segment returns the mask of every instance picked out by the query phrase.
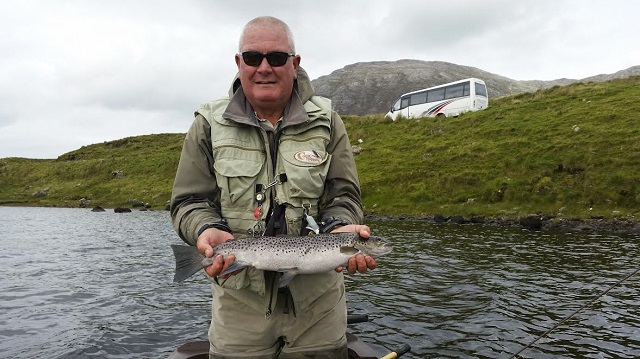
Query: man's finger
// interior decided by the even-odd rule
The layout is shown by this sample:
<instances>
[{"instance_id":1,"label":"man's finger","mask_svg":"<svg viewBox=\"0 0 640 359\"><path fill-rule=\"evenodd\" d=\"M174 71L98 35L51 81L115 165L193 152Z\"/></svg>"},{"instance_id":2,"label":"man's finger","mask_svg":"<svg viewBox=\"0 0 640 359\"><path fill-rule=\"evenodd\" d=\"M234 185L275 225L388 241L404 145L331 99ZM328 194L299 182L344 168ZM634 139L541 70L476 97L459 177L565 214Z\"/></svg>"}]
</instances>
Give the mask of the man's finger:
<instances>
[{"instance_id":1,"label":"man's finger","mask_svg":"<svg viewBox=\"0 0 640 359\"><path fill-rule=\"evenodd\" d=\"M222 256L218 254L214 259L213 263L205 268L206 273L210 276L213 277L217 276L223 269L223 265L224 265Z\"/></svg>"},{"instance_id":2,"label":"man's finger","mask_svg":"<svg viewBox=\"0 0 640 359\"><path fill-rule=\"evenodd\" d=\"M368 268L367 267L367 263L365 259L365 256L361 254L357 254L355 258L356 260L357 270L361 273L366 273Z\"/></svg>"},{"instance_id":3,"label":"man's finger","mask_svg":"<svg viewBox=\"0 0 640 359\"><path fill-rule=\"evenodd\" d=\"M234 255L230 255L225 258L224 264L220 272L224 272L228 267L232 265L235 260L235 256ZM239 270L223 275L225 276L220 276L221 279L225 279L229 277L230 276L235 275L241 272L244 269L239 269Z\"/></svg>"},{"instance_id":4,"label":"man's finger","mask_svg":"<svg viewBox=\"0 0 640 359\"><path fill-rule=\"evenodd\" d=\"M377 267L377 263L375 259L373 257L369 256L365 256L366 265L368 269L372 270L376 268Z\"/></svg>"}]
</instances>

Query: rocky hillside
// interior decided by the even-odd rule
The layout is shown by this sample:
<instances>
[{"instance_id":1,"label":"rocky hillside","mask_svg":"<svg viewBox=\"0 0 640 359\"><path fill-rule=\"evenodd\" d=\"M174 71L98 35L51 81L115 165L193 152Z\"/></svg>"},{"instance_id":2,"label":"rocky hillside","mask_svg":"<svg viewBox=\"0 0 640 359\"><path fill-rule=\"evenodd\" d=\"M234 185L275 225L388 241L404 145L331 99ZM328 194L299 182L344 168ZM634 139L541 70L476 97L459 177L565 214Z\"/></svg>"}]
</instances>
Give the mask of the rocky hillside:
<instances>
[{"instance_id":1,"label":"rocky hillside","mask_svg":"<svg viewBox=\"0 0 640 359\"><path fill-rule=\"evenodd\" d=\"M471 67L436 61L406 60L392 61L381 61L352 64L311 81L317 94L333 99L334 109L344 115L362 115L386 113L395 101L401 94L465 78L474 77L482 79L486 82L490 97L493 98L525 92L529 92L558 85L565 85L580 81L590 81L599 82L617 78L624 78L634 75L640 75L640 65L609 75L599 75L580 80L570 79L561 79L550 81L519 81Z\"/></svg>"}]
</instances>

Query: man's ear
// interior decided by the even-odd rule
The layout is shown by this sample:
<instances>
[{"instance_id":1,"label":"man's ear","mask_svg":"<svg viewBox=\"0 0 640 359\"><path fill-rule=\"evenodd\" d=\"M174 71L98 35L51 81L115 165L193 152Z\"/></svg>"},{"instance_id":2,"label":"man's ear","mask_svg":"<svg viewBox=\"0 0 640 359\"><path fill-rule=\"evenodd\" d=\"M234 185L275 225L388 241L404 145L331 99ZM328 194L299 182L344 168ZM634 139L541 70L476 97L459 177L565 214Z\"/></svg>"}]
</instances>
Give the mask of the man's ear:
<instances>
[{"instance_id":1,"label":"man's ear","mask_svg":"<svg viewBox=\"0 0 640 359\"><path fill-rule=\"evenodd\" d=\"M300 65L301 59L300 55L295 55L293 58L293 64L295 72L295 76L294 79L297 79L297 72Z\"/></svg>"}]
</instances>

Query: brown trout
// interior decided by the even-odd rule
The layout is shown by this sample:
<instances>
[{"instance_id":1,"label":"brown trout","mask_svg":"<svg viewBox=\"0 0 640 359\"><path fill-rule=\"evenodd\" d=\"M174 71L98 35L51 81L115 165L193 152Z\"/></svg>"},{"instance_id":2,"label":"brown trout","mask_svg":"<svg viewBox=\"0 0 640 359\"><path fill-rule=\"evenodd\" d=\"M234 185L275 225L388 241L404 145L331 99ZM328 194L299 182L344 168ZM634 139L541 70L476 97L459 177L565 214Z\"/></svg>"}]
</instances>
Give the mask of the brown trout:
<instances>
[{"instance_id":1,"label":"brown trout","mask_svg":"<svg viewBox=\"0 0 640 359\"><path fill-rule=\"evenodd\" d=\"M226 256L235 255L235 262L219 275L228 274L249 266L263 270L283 272L279 285L281 287L288 285L295 275L327 272L347 263L348 259L357 254L361 253L375 258L386 254L392 251L391 245L383 238L371 236L367 239L361 237L356 233L332 233L307 236L291 236L253 237L230 240L214 247L214 256L210 258L201 255L194 246L180 245L171 245L176 259L176 271L174 277L174 282L185 280L201 269L213 263L213 258L218 255Z\"/></svg>"}]
</instances>

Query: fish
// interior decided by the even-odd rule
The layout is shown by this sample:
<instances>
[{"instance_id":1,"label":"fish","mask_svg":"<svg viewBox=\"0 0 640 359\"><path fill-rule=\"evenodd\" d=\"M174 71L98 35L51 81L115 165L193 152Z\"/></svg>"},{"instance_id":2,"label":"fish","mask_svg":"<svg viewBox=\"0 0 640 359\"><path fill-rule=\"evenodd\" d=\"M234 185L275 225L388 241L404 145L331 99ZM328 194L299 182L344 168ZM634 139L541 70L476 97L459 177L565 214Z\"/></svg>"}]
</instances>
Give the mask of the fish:
<instances>
[{"instance_id":1,"label":"fish","mask_svg":"<svg viewBox=\"0 0 640 359\"><path fill-rule=\"evenodd\" d=\"M360 253L376 258L392 252L392 246L386 239L374 236L367 238L360 237L358 233L350 232L332 233L303 236L271 236L251 237L230 240L213 247L214 252L213 257L207 257L199 253L195 246L183 245L171 245L175 257L176 267L173 282L180 282L190 277L203 268L212 264L214 259L218 255L226 256L235 255L235 261L224 271L218 275L225 275L247 267L252 267L263 270L280 272L284 273L279 280L279 287L286 287L297 274L310 274L327 272L347 263L348 259Z\"/></svg>"}]
</instances>

